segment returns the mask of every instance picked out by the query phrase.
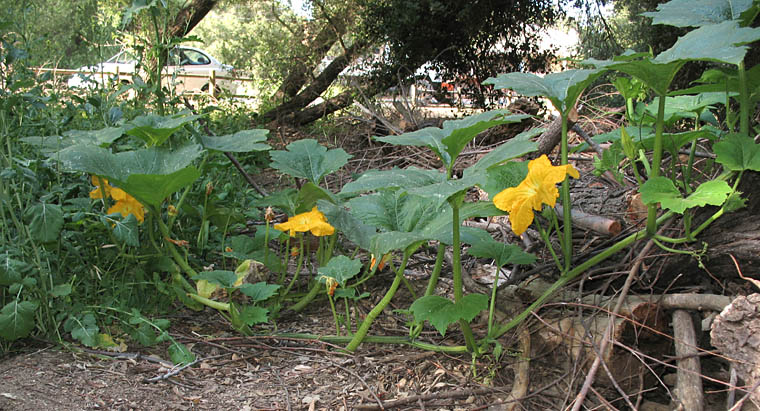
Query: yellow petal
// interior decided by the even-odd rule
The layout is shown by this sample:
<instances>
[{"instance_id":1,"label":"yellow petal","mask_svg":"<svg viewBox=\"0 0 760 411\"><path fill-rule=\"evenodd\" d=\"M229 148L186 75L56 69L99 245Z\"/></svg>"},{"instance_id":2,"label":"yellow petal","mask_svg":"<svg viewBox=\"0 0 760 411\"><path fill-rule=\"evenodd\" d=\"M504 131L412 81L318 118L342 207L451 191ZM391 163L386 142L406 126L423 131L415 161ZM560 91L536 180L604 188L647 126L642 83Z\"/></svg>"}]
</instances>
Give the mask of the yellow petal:
<instances>
[{"instance_id":1,"label":"yellow petal","mask_svg":"<svg viewBox=\"0 0 760 411\"><path fill-rule=\"evenodd\" d=\"M577 179L580 173L571 165L553 166L545 154L528 163L528 176L516 187L511 187L506 189L494 196L493 202L496 207L509 213L513 231L518 235L522 234L532 222L534 218L533 210L541 210L543 203L554 207L559 194L556 184L564 180L567 174Z\"/></svg>"},{"instance_id":2,"label":"yellow petal","mask_svg":"<svg viewBox=\"0 0 760 411\"><path fill-rule=\"evenodd\" d=\"M310 228L311 233L316 236L323 236L332 235L335 231L334 227L329 224L325 222L314 222Z\"/></svg>"},{"instance_id":3,"label":"yellow petal","mask_svg":"<svg viewBox=\"0 0 760 411\"><path fill-rule=\"evenodd\" d=\"M334 231L333 227L327 223L327 220L323 213L319 212L316 206L311 211L298 214L292 217L290 217L286 223L276 224L274 228L281 231L289 231L290 237L294 236L296 232L303 232L310 231L317 236L331 235Z\"/></svg>"}]
</instances>

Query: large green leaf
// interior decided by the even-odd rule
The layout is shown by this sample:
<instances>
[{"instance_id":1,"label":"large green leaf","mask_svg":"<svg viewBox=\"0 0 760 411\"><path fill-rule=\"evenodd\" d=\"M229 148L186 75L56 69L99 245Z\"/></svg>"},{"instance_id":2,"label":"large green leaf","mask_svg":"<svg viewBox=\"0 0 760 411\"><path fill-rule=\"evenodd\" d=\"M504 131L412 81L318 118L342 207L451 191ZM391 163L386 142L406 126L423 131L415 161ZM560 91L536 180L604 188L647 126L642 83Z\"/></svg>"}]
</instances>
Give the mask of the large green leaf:
<instances>
[{"instance_id":1,"label":"large green leaf","mask_svg":"<svg viewBox=\"0 0 760 411\"><path fill-rule=\"evenodd\" d=\"M266 323L269 319L268 315L270 311L266 308L255 306L246 306L239 312L239 319L244 323L249 326L261 323Z\"/></svg>"},{"instance_id":2,"label":"large green leaf","mask_svg":"<svg viewBox=\"0 0 760 411\"><path fill-rule=\"evenodd\" d=\"M713 148L716 155L716 161L728 169L737 171L746 170L760 171L760 145L755 143L752 138L738 134L730 134L721 141L715 144Z\"/></svg>"},{"instance_id":3,"label":"large green leaf","mask_svg":"<svg viewBox=\"0 0 760 411\"><path fill-rule=\"evenodd\" d=\"M355 276L360 272L363 265L361 261L357 259L352 259L342 255L333 257L325 266L319 267L318 272L320 282L325 283L326 281L326 277L332 278L337 281L341 287L345 287L347 281Z\"/></svg>"},{"instance_id":4,"label":"large green leaf","mask_svg":"<svg viewBox=\"0 0 760 411\"><path fill-rule=\"evenodd\" d=\"M117 240L118 240L129 246L135 247L139 246L138 222L134 214L129 214L128 216L122 219L112 219L109 221L104 217L104 223L108 228L113 224L112 231Z\"/></svg>"},{"instance_id":5,"label":"large green leaf","mask_svg":"<svg viewBox=\"0 0 760 411\"><path fill-rule=\"evenodd\" d=\"M430 127L396 136L375 137L377 140L394 145L419 146L425 146L431 149L442 161L448 172L451 172L454 162L466 144L474 138L481 132L495 125L518 122L530 116L522 115L510 115L508 110L494 110L467 117L459 120L448 120L443 123L443 128Z\"/></svg>"},{"instance_id":6,"label":"large green leaf","mask_svg":"<svg viewBox=\"0 0 760 411\"><path fill-rule=\"evenodd\" d=\"M443 122L443 137L442 142L446 146L446 150L453 162L459 155L466 145L480 133L494 126L504 124L521 122L523 120L530 117L530 115L509 115L509 111L505 110L494 110L470 116L457 120L448 120Z\"/></svg>"},{"instance_id":7,"label":"large green leaf","mask_svg":"<svg viewBox=\"0 0 760 411\"><path fill-rule=\"evenodd\" d=\"M460 192L468 189L476 185L480 180L478 175L468 175L458 179L452 179L438 183L433 184L426 186L409 189L408 192L415 195L431 200L437 205L440 205L451 197Z\"/></svg>"},{"instance_id":8,"label":"large green leaf","mask_svg":"<svg viewBox=\"0 0 760 411\"><path fill-rule=\"evenodd\" d=\"M405 251L418 245L427 240L433 239L430 237L418 232L402 232L394 231L392 232L384 232L376 234L371 240L369 249L372 254L377 256L384 255L395 250L403 250Z\"/></svg>"},{"instance_id":9,"label":"large green leaf","mask_svg":"<svg viewBox=\"0 0 760 411\"><path fill-rule=\"evenodd\" d=\"M151 174L133 174L128 177L127 181L123 183L115 179L112 181L117 185L137 199L144 203L157 207L169 196L173 193L191 184L200 177L200 171L193 166L189 166L173 173L165 175Z\"/></svg>"},{"instance_id":10,"label":"large green leaf","mask_svg":"<svg viewBox=\"0 0 760 411\"><path fill-rule=\"evenodd\" d=\"M613 60L602 61L591 59L582 62L585 64L590 64L600 68L614 69L627 74L640 80L653 90L658 95L666 95L671 84L675 76L685 62L680 60L669 62L656 62L649 55L639 53L634 55L622 56L617 57Z\"/></svg>"},{"instance_id":11,"label":"large green leaf","mask_svg":"<svg viewBox=\"0 0 760 411\"><path fill-rule=\"evenodd\" d=\"M67 147L80 144L85 145L92 145L105 147L120 137L124 132L123 127L108 127L98 130L71 130L64 132L62 136L39 136L23 137L20 140L30 145L36 146L44 153L49 153L60 150Z\"/></svg>"},{"instance_id":12,"label":"large green leaf","mask_svg":"<svg viewBox=\"0 0 760 411\"><path fill-rule=\"evenodd\" d=\"M383 191L376 193L352 199L347 203L352 213L359 220L368 225L378 227L386 231L392 231L411 232L419 229L441 212L443 205L422 197L397 191Z\"/></svg>"},{"instance_id":13,"label":"large green leaf","mask_svg":"<svg viewBox=\"0 0 760 411\"><path fill-rule=\"evenodd\" d=\"M258 282L254 284L247 283L240 286L239 289L241 292L251 298L252 302L257 302L264 301L273 296L280 287L279 285L273 284L267 284L264 282Z\"/></svg>"},{"instance_id":14,"label":"large green leaf","mask_svg":"<svg viewBox=\"0 0 760 411\"><path fill-rule=\"evenodd\" d=\"M708 204L717 206L723 204L731 191L731 187L724 181L718 180L711 180L702 184L692 193L684 199L681 194L670 179L661 176L649 180L642 185L640 189L642 202L647 205L651 204L660 203L662 208L671 210L680 214L689 208L704 206Z\"/></svg>"},{"instance_id":15,"label":"large green leaf","mask_svg":"<svg viewBox=\"0 0 760 411\"><path fill-rule=\"evenodd\" d=\"M241 131L233 134L218 136L203 136L201 140L204 147L211 150L215 150L223 152L245 152L269 150L272 147L262 142L266 141L269 130L263 129L253 129Z\"/></svg>"},{"instance_id":16,"label":"large green leaf","mask_svg":"<svg viewBox=\"0 0 760 411\"><path fill-rule=\"evenodd\" d=\"M679 38L671 48L659 54L653 61L657 63L666 64L680 61L701 60L732 64L737 65L743 61L748 49L747 44L760 39L760 28L740 27L738 22L733 20L701 27Z\"/></svg>"},{"instance_id":17,"label":"large green leaf","mask_svg":"<svg viewBox=\"0 0 760 411\"><path fill-rule=\"evenodd\" d=\"M652 24L661 24L679 27L695 27L720 23L729 20L735 20L740 18L741 14L747 10L753 4L753 0L672 0L666 3L658 5L656 11L641 13L645 16L652 18Z\"/></svg>"},{"instance_id":18,"label":"large green leaf","mask_svg":"<svg viewBox=\"0 0 760 411\"><path fill-rule=\"evenodd\" d=\"M494 259L497 266L500 267L510 263L515 264L533 264L536 260L536 256L530 253L526 253L518 246L497 241L490 236L484 241L473 244L468 250L468 254L478 257Z\"/></svg>"},{"instance_id":19,"label":"large green leaf","mask_svg":"<svg viewBox=\"0 0 760 411\"><path fill-rule=\"evenodd\" d=\"M179 114L167 116L151 115L147 115L139 116L125 124L126 134L142 139L149 146L157 146L163 144L170 136L184 125L201 117L198 115L194 115L186 113L179 113Z\"/></svg>"},{"instance_id":20,"label":"large green leaf","mask_svg":"<svg viewBox=\"0 0 760 411\"><path fill-rule=\"evenodd\" d=\"M24 275L31 270L32 266L25 262L11 257L7 254L2 254L0 257L0 286L8 286L12 284L21 282Z\"/></svg>"},{"instance_id":21,"label":"large green leaf","mask_svg":"<svg viewBox=\"0 0 760 411\"><path fill-rule=\"evenodd\" d=\"M568 113L584 89L603 73L603 69L572 69L556 73L551 73L541 77L534 74L517 72L502 74L494 78L487 79L483 84L493 84L496 89L511 89L525 96L543 96L549 98L560 113Z\"/></svg>"},{"instance_id":22,"label":"large green leaf","mask_svg":"<svg viewBox=\"0 0 760 411\"><path fill-rule=\"evenodd\" d=\"M331 225L346 236L352 242L364 250L370 249L370 240L376 233L376 229L372 226L368 225L364 223L343 206L334 204L328 201L321 200L317 202L318 208L325 216Z\"/></svg>"},{"instance_id":23,"label":"large green leaf","mask_svg":"<svg viewBox=\"0 0 760 411\"><path fill-rule=\"evenodd\" d=\"M538 149L538 144L530 139L539 135L546 130L542 128L536 128L523 132L492 150L481 158L478 162L471 166L466 168L463 173L466 176L480 173L488 169L505 163L508 161L534 151Z\"/></svg>"},{"instance_id":24,"label":"large green leaf","mask_svg":"<svg viewBox=\"0 0 760 411\"><path fill-rule=\"evenodd\" d=\"M486 191L491 199L497 194L507 188L519 185L525 178L528 172L528 162L508 162L508 163L494 167L488 170L484 177L482 177L479 186Z\"/></svg>"},{"instance_id":25,"label":"large green leaf","mask_svg":"<svg viewBox=\"0 0 760 411\"><path fill-rule=\"evenodd\" d=\"M60 151L54 155L66 168L104 177L114 184L145 204L157 206L170 194L190 184L198 178L200 174L196 168L190 165L202 152L201 145L189 145L174 150L170 150L154 147L114 154L107 150L97 146L75 145Z\"/></svg>"},{"instance_id":26,"label":"large green leaf","mask_svg":"<svg viewBox=\"0 0 760 411\"><path fill-rule=\"evenodd\" d=\"M352 157L342 149L327 150L327 148L321 145L315 139L303 139L291 143L286 146L286 151L281 150L271 151L270 155L272 159L271 167L294 177L307 179L317 185L324 176L341 168Z\"/></svg>"},{"instance_id":27,"label":"large green leaf","mask_svg":"<svg viewBox=\"0 0 760 411\"><path fill-rule=\"evenodd\" d=\"M238 278L235 272L227 270L213 270L211 271L204 271L198 274L198 275L192 279L196 281L202 280L206 280L207 282L221 286L225 288L229 288L233 287Z\"/></svg>"},{"instance_id":28,"label":"large green leaf","mask_svg":"<svg viewBox=\"0 0 760 411\"><path fill-rule=\"evenodd\" d=\"M365 172L354 181L347 184L342 188L340 194L352 194L391 188L398 188L407 189L415 187L419 187L441 182L446 181L446 175L436 170L419 169L415 167L411 167L406 169L400 169L396 168L389 170L370 170Z\"/></svg>"},{"instance_id":29,"label":"large green leaf","mask_svg":"<svg viewBox=\"0 0 760 411\"><path fill-rule=\"evenodd\" d=\"M96 322L95 316L91 313L88 313L81 317L71 315L64 324L64 330L71 333L72 338L76 339L86 346L93 347L98 346L98 333L100 330Z\"/></svg>"},{"instance_id":30,"label":"large green leaf","mask_svg":"<svg viewBox=\"0 0 760 411\"><path fill-rule=\"evenodd\" d=\"M35 312L38 306L37 302L27 301L22 301L14 300L4 306L0 312L0 335L3 339L11 341L28 336L34 328L35 324L34 321Z\"/></svg>"},{"instance_id":31,"label":"large green leaf","mask_svg":"<svg viewBox=\"0 0 760 411\"><path fill-rule=\"evenodd\" d=\"M24 213L24 217L27 222L30 234L34 240L44 243L56 241L60 237L60 233L64 222L62 209L60 205L52 204L40 203L27 208Z\"/></svg>"},{"instance_id":32,"label":"large green leaf","mask_svg":"<svg viewBox=\"0 0 760 411\"><path fill-rule=\"evenodd\" d=\"M410 310L413 314L416 322L428 321L440 333L444 336L449 325L458 321L463 320L469 322L481 311L487 308L489 297L481 294L467 294L457 304L443 297L432 295L419 298L410 306Z\"/></svg>"}]
</instances>

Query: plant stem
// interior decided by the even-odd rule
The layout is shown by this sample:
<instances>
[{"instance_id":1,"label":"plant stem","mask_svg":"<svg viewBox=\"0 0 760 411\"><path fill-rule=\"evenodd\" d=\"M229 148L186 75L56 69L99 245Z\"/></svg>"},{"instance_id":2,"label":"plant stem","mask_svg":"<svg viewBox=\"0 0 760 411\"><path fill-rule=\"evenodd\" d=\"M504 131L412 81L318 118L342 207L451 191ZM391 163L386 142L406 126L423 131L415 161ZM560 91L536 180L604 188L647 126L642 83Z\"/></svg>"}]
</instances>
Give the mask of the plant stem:
<instances>
[{"instance_id":1,"label":"plant stem","mask_svg":"<svg viewBox=\"0 0 760 411\"><path fill-rule=\"evenodd\" d=\"M335 307L333 296L328 293L328 298L333 316L336 328L336 334L340 335L340 331L338 318L337 313Z\"/></svg>"},{"instance_id":2,"label":"plant stem","mask_svg":"<svg viewBox=\"0 0 760 411\"><path fill-rule=\"evenodd\" d=\"M317 295L322 284L316 280L312 286L307 294L302 297L299 301L288 309L297 312L301 310L307 306Z\"/></svg>"},{"instance_id":3,"label":"plant stem","mask_svg":"<svg viewBox=\"0 0 760 411\"><path fill-rule=\"evenodd\" d=\"M453 224L452 231L453 235L452 248L452 269L453 275L454 297L455 303L459 303L463 297L462 269L461 264L461 252L460 233L461 223L459 217L459 199L455 199L450 202L452 209L452 216ZM477 349L472 332L468 322L460 318L459 323L465 339L466 345L470 351L477 354Z\"/></svg>"},{"instance_id":4,"label":"plant stem","mask_svg":"<svg viewBox=\"0 0 760 411\"><path fill-rule=\"evenodd\" d=\"M564 240L562 243L562 247L564 263L564 268L563 272L569 272L572 255L572 226L571 209L569 189L569 176L566 174L561 186L561 199L563 206L563 230ZM568 143L567 139L568 125L568 113L562 112L561 159L561 165L568 165Z\"/></svg>"},{"instance_id":5,"label":"plant stem","mask_svg":"<svg viewBox=\"0 0 760 411\"><path fill-rule=\"evenodd\" d=\"M658 112L656 122L656 128L651 169L649 179L651 179L659 176L660 168L662 160L664 120L665 106L665 95L659 96ZM657 218L657 202L648 206L647 224L646 229L647 236L651 237L656 234Z\"/></svg>"},{"instance_id":6,"label":"plant stem","mask_svg":"<svg viewBox=\"0 0 760 411\"><path fill-rule=\"evenodd\" d=\"M466 346L443 346L432 344L411 340L407 337L391 336L364 336L364 342L368 343L391 344L403 344L422 349L436 352L459 353L467 353ZM266 337L277 338L294 338L309 340L322 341L331 343L342 344L349 343L356 337L346 336L335 336L311 334L287 333L277 334Z\"/></svg>"},{"instance_id":7,"label":"plant stem","mask_svg":"<svg viewBox=\"0 0 760 411\"><path fill-rule=\"evenodd\" d=\"M399 268L397 269L395 277L390 287L382 299L378 303L367 315L346 347L346 351L354 352L363 341L373 321L384 309L390 302L400 285L403 274L411 253L406 251L405 250L402 262Z\"/></svg>"},{"instance_id":8,"label":"plant stem","mask_svg":"<svg viewBox=\"0 0 760 411\"><path fill-rule=\"evenodd\" d=\"M588 269L600 263L624 248L632 244L636 241L644 238L648 235L646 230L641 230L627 237L577 266L563 275L553 284L526 309L519 314L506 324L497 329L489 338L497 338L506 332L519 324L533 312L537 308L543 304L553 293L565 285L579 275ZM660 217L656 223L661 223L671 216L673 212L667 212Z\"/></svg>"},{"instance_id":9,"label":"plant stem","mask_svg":"<svg viewBox=\"0 0 760 411\"><path fill-rule=\"evenodd\" d=\"M445 244L439 244L437 250L437 254L435 264L433 270L429 279L427 287L424 296L428 296L433 294L437 285L438 281L442 268L445 252Z\"/></svg>"},{"instance_id":10,"label":"plant stem","mask_svg":"<svg viewBox=\"0 0 760 411\"><path fill-rule=\"evenodd\" d=\"M750 104L749 99L748 84L744 62L743 61L738 64L738 69L740 88L740 133L745 136L749 136L749 116Z\"/></svg>"}]
</instances>

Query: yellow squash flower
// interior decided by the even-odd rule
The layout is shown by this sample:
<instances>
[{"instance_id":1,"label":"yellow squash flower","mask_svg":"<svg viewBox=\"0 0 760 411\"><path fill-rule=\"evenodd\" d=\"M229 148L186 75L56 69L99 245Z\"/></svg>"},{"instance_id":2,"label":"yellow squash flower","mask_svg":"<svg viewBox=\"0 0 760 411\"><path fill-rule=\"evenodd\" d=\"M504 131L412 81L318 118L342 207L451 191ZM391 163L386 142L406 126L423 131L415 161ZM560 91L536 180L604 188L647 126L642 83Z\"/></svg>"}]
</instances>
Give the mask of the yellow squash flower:
<instances>
[{"instance_id":1,"label":"yellow squash flower","mask_svg":"<svg viewBox=\"0 0 760 411\"><path fill-rule=\"evenodd\" d=\"M145 210L141 203L132 197L125 193L126 199L116 201L113 206L110 207L107 212L110 214L118 212L124 217L126 217L132 213L141 224L144 220ZM116 189L120 191L122 190Z\"/></svg>"},{"instance_id":2,"label":"yellow squash flower","mask_svg":"<svg viewBox=\"0 0 760 411\"><path fill-rule=\"evenodd\" d=\"M509 213L510 223L515 234L521 235L534 220L534 210L541 210L542 203L554 207L559 194L556 184L564 180L566 175L579 179L579 172L571 165L553 166L545 154L538 158L529 162L528 167L528 176L516 187L510 187L500 192L493 198L493 202L496 207Z\"/></svg>"},{"instance_id":3,"label":"yellow squash flower","mask_svg":"<svg viewBox=\"0 0 760 411\"><path fill-rule=\"evenodd\" d=\"M274 228L281 231L289 231L290 237L294 236L296 232L304 232L309 231L316 236L321 236L332 235L334 232L334 227L329 224L325 216L315 207L309 212L301 213L289 218L286 223L276 224Z\"/></svg>"},{"instance_id":4,"label":"yellow squash flower","mask_svg":"<svg viewBox=\"0 0 760 411\"><path fill-rule=\"evenodd\" d=\"M89 193L90 198L95 199L102 199L104 191L106 196L110 196L115 202L107 211L108 214L119 213L124 217L132 213L141 224L144 220L145 210L141 203L121 189L110 185L107 179L96 176L92 176L92 183L97 187Z\"/></svg>"}]
</instances>

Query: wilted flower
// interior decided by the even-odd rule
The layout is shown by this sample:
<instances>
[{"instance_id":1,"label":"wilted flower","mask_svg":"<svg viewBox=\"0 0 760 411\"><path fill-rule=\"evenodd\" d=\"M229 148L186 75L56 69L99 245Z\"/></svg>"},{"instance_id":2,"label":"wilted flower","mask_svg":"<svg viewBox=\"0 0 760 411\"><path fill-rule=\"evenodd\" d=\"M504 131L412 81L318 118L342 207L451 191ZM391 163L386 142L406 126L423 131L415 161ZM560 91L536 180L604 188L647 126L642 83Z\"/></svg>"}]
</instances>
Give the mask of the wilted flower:
<instances>
[{"instance_id":1,"label":"wilted flower","mask_svg":"<svg viewBox=\"0 0 760 411\"><path fill-rule=\"evenodd\" d=\"M510 223L515 234L521 235L534 220L534 210L541 210L543 203L553 207L559 194L556 184L564 180L567 174L575 178L579 178L579 172L571 165L553 166L545 154L538 158L529 162L528 167L528 175L518 186L508 188L495 195L492 201L496 207L509 213Z\"/></svg>"},{"instance_id":2,"label":"wilted flower","mask_svg":"<svg viewBox=\"0 0 760 411\"><path fill-rule=\"evenodd\" d=\"M274 211L273 210L271 206L269 206L265 209L265 213L264 217L266 222L268 223L272 221L275 217Z\"/></svg>"},{"instance_id":3,"label":"wilted flower","mask_svg":"<svg viewBox=\"0 0 760 411\"><path fill-rule=\"evenodd\" d=\"M384 268L388 260L390 259L391 255L390 253L387 253L380 259L379 264L374 255L371 256L370 269L374 269L376 264L377 266L377 270L381 272Z\"/></svg>"},{"instance_id":4,"label":"wilted flower","mask_svg":"<svg viewBox=\"0 0 760 411\"><path fill-rule=\"evenodd\" d=\"M316 236L321 236L332 235L334 232L334 227L329 224L325 216L315 206L311 211L299 214L289 218L286 223L276 224L274 228L281 231L289 231L289 236L294 236L296 232L304 232L309 231Z\"/></svg>"}]
</instances>

